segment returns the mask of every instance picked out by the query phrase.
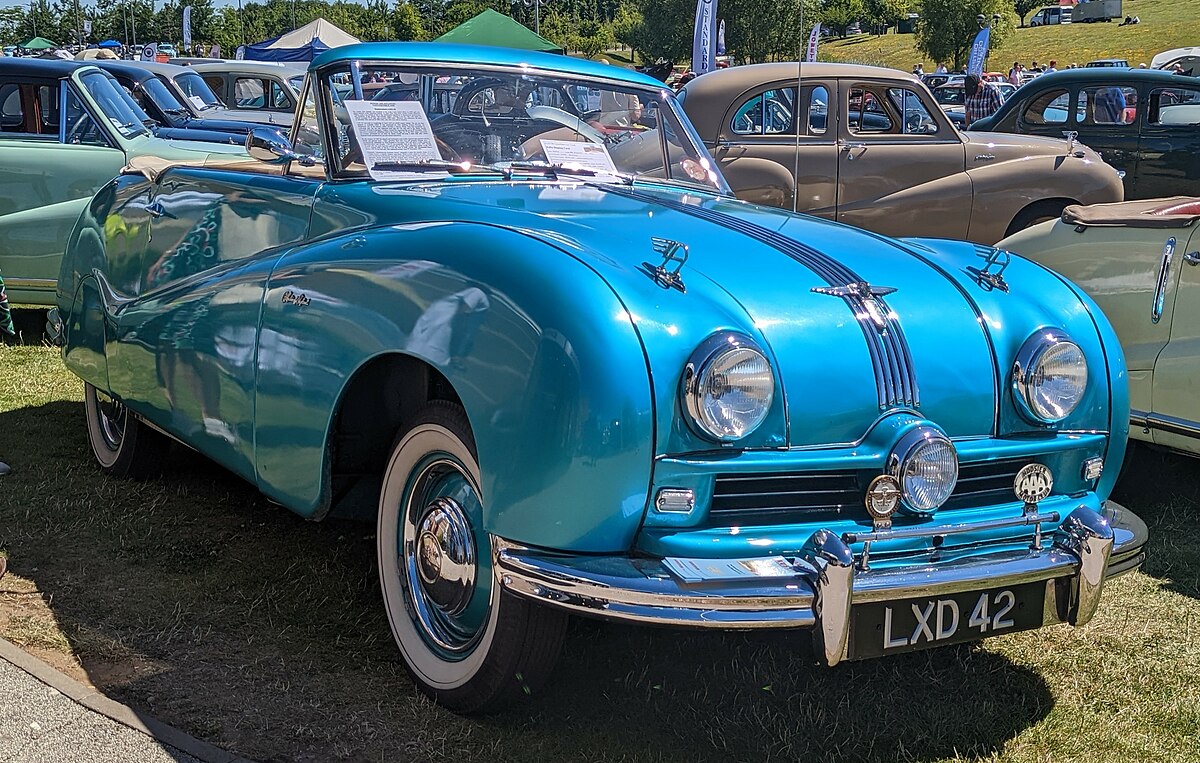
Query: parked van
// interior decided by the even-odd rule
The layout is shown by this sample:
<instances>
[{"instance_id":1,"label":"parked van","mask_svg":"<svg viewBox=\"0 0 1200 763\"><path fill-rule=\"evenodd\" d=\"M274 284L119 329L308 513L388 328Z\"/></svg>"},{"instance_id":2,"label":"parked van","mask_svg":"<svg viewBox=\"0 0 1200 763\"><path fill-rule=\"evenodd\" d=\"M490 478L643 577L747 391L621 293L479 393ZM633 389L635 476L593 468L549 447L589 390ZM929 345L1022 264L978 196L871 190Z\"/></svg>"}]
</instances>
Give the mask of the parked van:
<instances>
[{"instance_id":1,"label":"parked van","mask_svg":"<svg viewBox=\"0 0 1200 763\"><path fill-rule=\"evenodd\" d=\"M1029 21L1029 26L1040 26L1056 24L1068 24L1072 22L1072 11L1071 7L1055 6L1041 8Z\"/></svg>"}]
</instances>

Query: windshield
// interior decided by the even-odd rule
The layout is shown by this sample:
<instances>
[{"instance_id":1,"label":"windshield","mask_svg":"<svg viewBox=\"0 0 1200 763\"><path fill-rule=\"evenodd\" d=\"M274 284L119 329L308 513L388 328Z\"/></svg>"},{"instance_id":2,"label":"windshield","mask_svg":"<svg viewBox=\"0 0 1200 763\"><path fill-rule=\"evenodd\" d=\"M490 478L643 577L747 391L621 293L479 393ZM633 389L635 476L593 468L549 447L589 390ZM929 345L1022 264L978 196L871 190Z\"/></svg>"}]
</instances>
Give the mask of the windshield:
<instances>
[{"instance_id":1,"label":"windshield","mask_svg":"<svg viewBox=\"0 0 1200 763\"><path fill-rule=\"evenodd\" d=\"M149 133L144 122L150 119L118 82L110 75L101 71L92 71L83 74L80 78L81 83L99 107L103 115L120 134L127 138Z\"/></svg>"},{"instance_id":2,"label":"windshield","mask_svg":"<svg viewBox=\"0 0 1200 763\"><path fill-rule=\"evenodd\" d=\"M174 75L173 80L188 101L197 112L212 108L223 108L224 105L198 73L190 71Z\"/></svg>"},{"instance_id":3,"label":"windshield","mask_svg":"<svg viewBox=\"0 0 1200 763\"><path fill-rule=\"evenodd\" d=\"M667 90L523 69L489 69L364 62L357 69L347 67L323 73L323 97L327 99L328 131L336 148L332 169L342 176L382 175L389 172L451 172L446 163L504 171L585 175L609 182L645 178L720 191L728 191L712 160Z\"/></svg>"},{"instance_id":4,"label":"windshield","mask_svg":"<svg viewBox=\"0 0 1200 763\"><path fill-rule=\"evenodd\" d=\"M141 88L150 99L154 103L165 113L187 113L186 108L161 80L156 77L148 79L141 84Z\"/></svg>"}]
</instances>

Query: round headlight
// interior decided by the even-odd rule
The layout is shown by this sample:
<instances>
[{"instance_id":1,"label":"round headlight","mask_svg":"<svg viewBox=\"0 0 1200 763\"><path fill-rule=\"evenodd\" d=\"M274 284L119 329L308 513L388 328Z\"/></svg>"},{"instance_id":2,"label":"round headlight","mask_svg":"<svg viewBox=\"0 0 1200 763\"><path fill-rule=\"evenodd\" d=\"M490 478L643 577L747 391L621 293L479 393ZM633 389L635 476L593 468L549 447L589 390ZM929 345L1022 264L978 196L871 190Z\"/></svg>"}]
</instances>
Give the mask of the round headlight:
<instances>
[{"instance_id":1,"label":"round headlight","mask_svg":"<svg viewBox=\"0 0 1200 763\"><path fill-rule=\"evenodd\" d=\"M683 393L685 406L693 424L704 436L727 442L742 439L754 431L765 419L772 405L775 383L773 371L765 355L747 338L734 335L722 335L701 345L685 368Z\"/></svg>"},{"instance_id":2,"label":"round headlight","mask_svg":"<svg viewBox=\"0 0 1200 763\"><path fill-rule=\"evenodd\" d=\"M958 476L958 463L956 450L947 437L936 428L923 426L911 431L900 440L893 452L891 461L893 474L900 483L904 506L910 510L920 513L932 512L948 500L956 485Z\"/></svg>"},{"instance_id":3,"label":"round headlight","mask_svg":"<svg viewBox=\"0 0 1200 763\"><path fill-rule=\"evenodd\" d=\"M1088 376L1086 359L1081 349L1061 331L1045 330L1028 339L1018 354L1013 373L1013 383L1018 410L1033 423L1056 423L1063 420L1078 406L1087 388Z\"/></svg>"}]
</instances>

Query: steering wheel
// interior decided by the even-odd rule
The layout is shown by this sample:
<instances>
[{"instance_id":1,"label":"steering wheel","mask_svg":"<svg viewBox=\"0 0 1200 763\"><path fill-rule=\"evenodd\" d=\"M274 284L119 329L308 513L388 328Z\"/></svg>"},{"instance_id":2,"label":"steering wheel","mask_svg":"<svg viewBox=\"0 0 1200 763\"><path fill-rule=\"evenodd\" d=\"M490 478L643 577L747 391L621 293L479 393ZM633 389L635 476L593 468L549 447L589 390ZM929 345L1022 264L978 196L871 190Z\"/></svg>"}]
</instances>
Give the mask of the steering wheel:
<instances>
[{"instance_id":1,"label":"steering wheel","mask_svg":"<svg viewBox=\"0 0 1200 763\"><path fill-rule=\"evenodd\" d=\"M68 144L82 143L89 131L85 129L90 118L89 113L83 112L67 129L65 133L65 142Z\"/></svg>"},{"instance_id":2,"label":"steering wheel","mask_svg":"<svg viewBox=\"0 0 1200 763\"><path fill-rule=\"evenodd\" d=\"M594 127L578 117L558 108L547 106L532 106L527 108L527 114L532 118L555 122L572 130L593 142L602 145L606 144L605 136Z\"/></svg>"}]
</instances>

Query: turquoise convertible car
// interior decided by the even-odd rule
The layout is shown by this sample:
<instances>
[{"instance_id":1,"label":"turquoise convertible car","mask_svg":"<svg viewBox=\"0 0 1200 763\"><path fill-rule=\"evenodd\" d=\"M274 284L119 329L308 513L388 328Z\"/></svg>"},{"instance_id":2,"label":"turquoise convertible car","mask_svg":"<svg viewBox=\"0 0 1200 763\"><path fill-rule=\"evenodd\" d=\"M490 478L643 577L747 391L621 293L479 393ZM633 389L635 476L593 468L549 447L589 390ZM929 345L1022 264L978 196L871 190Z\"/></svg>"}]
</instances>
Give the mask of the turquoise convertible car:
<instances>
[{"instance_id":1,"label":"turquoise convertible car","mask_svg":"<svg viewBox=\"0 0 1200 763\"><path fill-rule=\"evenodd\" d=\"M424 44L362 44L329 50L311 64L290 142L256 128L247 148L261 162L240 170L166 165L127 171L96 194L73 233L57 284L64 361L85 383L87 432L101 468L112 475L152 475L166 434L206 455L303 517L374 512L383 603L403 659L419 688L460 713L489 710L533 692L549 677L570 614L679 627L808 629L816 659L830 665L1093 617L1106 581L1143 563L1147 527L1109 497L1125 448L1129 417L1124 361L1109 324L1085 294L1040 265L962 241L893 240L846 226L736 201L670 92L642 74L571 58L489 48ZM364 85L381 83L406 97L371 100Z\"/></svg>"}]
</instances>

